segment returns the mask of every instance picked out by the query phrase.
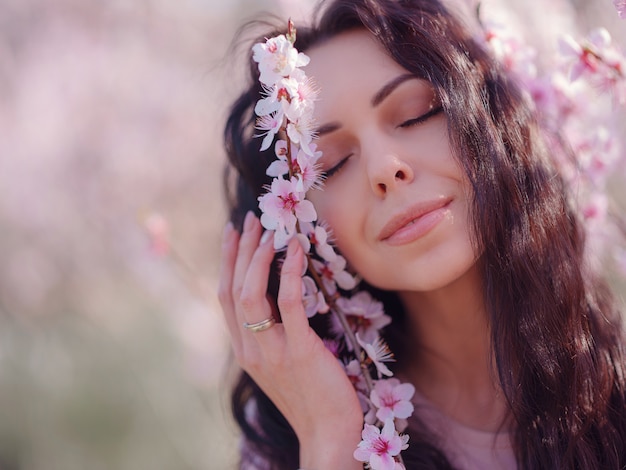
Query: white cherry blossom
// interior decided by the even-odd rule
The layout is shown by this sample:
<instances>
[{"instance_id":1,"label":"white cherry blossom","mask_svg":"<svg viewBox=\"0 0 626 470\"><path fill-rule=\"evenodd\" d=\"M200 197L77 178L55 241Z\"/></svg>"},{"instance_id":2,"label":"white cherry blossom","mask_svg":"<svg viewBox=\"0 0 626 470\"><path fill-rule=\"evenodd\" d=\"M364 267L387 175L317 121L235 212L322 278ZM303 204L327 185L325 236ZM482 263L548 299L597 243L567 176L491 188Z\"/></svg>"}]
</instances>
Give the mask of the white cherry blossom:
<instances>
[{"instance_id":1,"label":"white cherry blossom","mask_svg":"<svg viewBox=\"0 0 626 470\"><path fill-rule=\"evenodd\" d=\"M387 420L384 425L382 430L373 425L365 424L362 434L362 439L354 453L354 458L359 461L368 463L372 470L397 470L404 469L403 465L396 461L395 457L399 455L401 451L408 447L408 435L399 436L394 426L393 420Z\"/></svg>"},{"instance_id":2,"label":"white cherry blossom","mask_svg":"<svg viewBox=\"0 0 626 470\"><path fill-rule=\"evenodd\" d=\"M361 339L366 342L373 343L378 339L380 330L391 323L391 317L385 315L383 304L373 298L369 292L364 290L358 292L349 298L342 297L337 300L337 304L344 314L348 322L355 333L359 333ZM337 334L342 334L343 329L340 323L334 318L332 330Z\"/></svg>"},{"instance_id":3,"label":"white cherry blossom","mask_svg":"<svg viewBox=\"0 0 626 470\"><path fill-rule=\"evenodd\" d=\"M268 176L277 177L281 177L289 173L289 165L287 159L287 142L283 140L278 140L275 145L275 152L277 159L272 162L267 168L266 173ZM292 153L297 150L297 146L291 145Z\"/></svg>"},{"instance_id":4,"label":"white cherry blossom","mask_svg":"<svg viewBox=\"0 0 626 470\"><path fill-rule=\"evenodd\" d=\"M284 116L281 110L276 112L276 113L259 117L256 124L256 129L262 131L262 133L257 135L259 137L264 136L260 150L263 151L268 149L272 143L275 136L283 125Z\"/></svg>"},{"instance_id":5,"label":"white cherry blossom","mask_svg":"<svg viewBox=\"0 0 626 470\"><path fill-rule=\"evenodd\" d=\"M296 189L297 179L295 178L288 180L277 178L273 180L269 193L259 197L259 206L262 212L260 222L267 229L276 231L274 242L275 249L283 248L296 231L296 224L298 219L308 222L316 220L317 216L313 204L304 198L304 194Z\"/></svg>"},{"instance_id":6,"label":"white cherry blossom","mask_svg":"<svg viewBox=\"0 0 626 470\"><path fill-rule=\"evenodd\" d=\"M272 87L282 78L291 74L296 67L304 66L309 63L309 58L304 54L297 51L289 40L283 35L268 39L265 43L258 43L253 46L253 60L259 63L259 68L260 74L259 81L265 85Z\"/></svg>"},{"instance_id":7,"label":"white cherry blossom","mask_svg":"<svg viewBox=\"0 0 626 470\"><path fill-rule=\"evenodd\" d=\"M357 332L356 337L357 341L363 349L371 361L376 367L379 379L383 375L391 377L393 374L383 362L390 362L394 361L393 355L384 341L380 338L370 344L362 341Z\"/></svg>"},{"instance_id":8,"label":"white cherry blossom","mask_svg":"<svg viewBox=\"0 0 626 470\"><path fill-rule=\"evenodd\" d=\"M325 288L330 295L334 295L337 290L337 285L344 290L350 290L356 287L357 282L356 278L347 272L346 269L347 264L345 258L338 254L333 261L322 262L318 260L313 260L313 263L316 270L320 275Z\"/></svg>"},{"instance_id":9,"label":"white cherry blossom","mask_svg":"<svg viewBox=\"0 0 626 470\"><path fill-rule=\"evenodd\" d=\"M311 152L310 154L301 149L294 155L296 155L294 163L299 182L298 189L305 192L313 188L317 188L321 187L322 173L319 165L317 162L322 155L322 152L318 151L316 144L312 143L310 146Z\"/></svg>"},{"instance_id":10,"label":"white cherry blossom","mask_svg":"<svg viewBox=\"0 0 626 470\"><path fill-rule=\"evenodd\" d=\"M409 383L401 383L397 378L391 378L386 380L380 380L376 382L374 389L371 393L370 398L374 406L378 409L376 413L376 417L383 422L389 419L393 419L397 418L404 419L408 418L414 411L414 405L410 402L415 392L415 387Z\"/></svg>"},{"instance_id":11,"label":"white cherry blossom","mask_svg":"<svg viewBox=\"0 0 626 470\"><path fill-rule=\"evenodd\" d=\"M305 276L302 278L303 294L303 301L306 314L309 318L318 313L325 313L329 311L329 307L325 300L324 295L319 290L314 280L310 276Z\"/></svg>"},{"instance_id":12,"label":"white cherry blossom","mask_svg":"<svg viewBox=\"0 0 626 470\"><path fill-rule=\"evenodd\" d=\"M314 135L313 136L314 119L308 114L304 114L297 119L298 120L289 121L287 125L287 133L292 142L299 145L304 152L309 155L313 155L314 150L311 145Z\"/></svg>"}]
</instances>

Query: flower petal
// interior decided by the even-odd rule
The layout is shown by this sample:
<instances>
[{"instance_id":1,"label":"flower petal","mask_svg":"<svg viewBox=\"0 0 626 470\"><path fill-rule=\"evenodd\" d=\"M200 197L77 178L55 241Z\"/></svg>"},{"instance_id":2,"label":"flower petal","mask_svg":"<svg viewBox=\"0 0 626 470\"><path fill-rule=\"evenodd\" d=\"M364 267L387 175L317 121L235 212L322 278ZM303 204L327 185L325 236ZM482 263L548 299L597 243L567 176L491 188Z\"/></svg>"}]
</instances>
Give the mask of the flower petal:
<instances>
[{"instance_id":1,"label":"flower petal","mask_svg":"<svg viewBox=\"0 0 626 470\"><path fill-rule=\"evenodd\" d=\"M372 470L395 470L395 459L387 453L379 454L371 454L369 462Z\"/></svg>"}]
</instances>

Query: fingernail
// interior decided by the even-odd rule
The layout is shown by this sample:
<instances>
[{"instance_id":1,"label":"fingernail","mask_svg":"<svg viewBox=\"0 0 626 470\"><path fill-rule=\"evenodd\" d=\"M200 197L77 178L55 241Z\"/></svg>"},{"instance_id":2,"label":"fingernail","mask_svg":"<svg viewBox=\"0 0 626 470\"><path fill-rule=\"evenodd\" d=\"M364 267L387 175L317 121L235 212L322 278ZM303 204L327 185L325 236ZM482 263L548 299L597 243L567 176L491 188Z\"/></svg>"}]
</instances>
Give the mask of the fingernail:
<instances>
[{"instance_id":1,"label":"fingernail","mask_svg":"<svg viewBox=\"0 0 626 470\"><path fill-rule=\"evenodd\" d=\"M244 231L249 231L252 227L253 222L254 218L254 215L252 211L248 211L245 217L243 227Z\"/></svg>"},{"instance_id":2,"label":"fingernail","mask_svg":"<svg viewBox=\"0 0 626 470\"><path fill-rule=\"evenodd\" d=\"M269 242L269 240L273 238L274 231L272 230L266 230L261 237L259 245L261 246L264 245Z\"/></svg>"},{"instance_id":3,"label":"fingernail","mask_svg":"<svg viewBox=\"0 0 626 470\"><path fill-rule=\"evenodd\" d=\"M296 240L292 240L289 244L288 246L287 253L288 256L294 256L303 250L302 249L300 243Z\"/></svg>"}]
</instances>

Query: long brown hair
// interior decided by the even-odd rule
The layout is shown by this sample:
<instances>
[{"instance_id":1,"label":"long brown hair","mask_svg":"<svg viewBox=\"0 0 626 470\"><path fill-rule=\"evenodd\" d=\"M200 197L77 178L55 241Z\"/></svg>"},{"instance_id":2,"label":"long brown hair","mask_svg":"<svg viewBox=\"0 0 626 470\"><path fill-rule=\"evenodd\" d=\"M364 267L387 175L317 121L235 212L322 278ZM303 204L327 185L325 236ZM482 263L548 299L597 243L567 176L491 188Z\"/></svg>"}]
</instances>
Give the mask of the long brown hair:
<instances>
[{"instance_id":1,"label":"long brown hair","mask_svg":"<svg viewBox=\"0 0 626 470\"><path fill-rule=\"evenodd\" d=\"M322 40L354 28L367 28L398 64L432 84L442 103L454 148L472 186L474 197L471 209L476 245L484 254L479 262L492 335L491 341L499 377L515 427L513 445L520 469L618 469L626 467L626 364L619 312L607 286L585 263L583 231L562 180L552 164L542 131L538 128L531 109L516 84L465 29L437 0L334 0L326 6L313 26L299 29L296 47L303 51ZM232 221L239 223L248 210L258 211L256 199L268 182L264 171L274 155L258 152L259 142L253 138L254 106L261 94L256 67L251 63L249 87L234 104L225 127L225 143L230 163L225 179ZM232 393L234 415L241 427L249 454L242 455L242 465L260 458L277 470L298 467L298 445L296 436L280 413L247 375L243 372ZM412 435L406 458L409 468L452 468L429 435ZM379 293L395 318L388 334L392 343L398 336L403 311L392 293ZM254 420L244 410L255 407ZM325 325L313 325L323 335Z\"/></svg>"}]
</instances>

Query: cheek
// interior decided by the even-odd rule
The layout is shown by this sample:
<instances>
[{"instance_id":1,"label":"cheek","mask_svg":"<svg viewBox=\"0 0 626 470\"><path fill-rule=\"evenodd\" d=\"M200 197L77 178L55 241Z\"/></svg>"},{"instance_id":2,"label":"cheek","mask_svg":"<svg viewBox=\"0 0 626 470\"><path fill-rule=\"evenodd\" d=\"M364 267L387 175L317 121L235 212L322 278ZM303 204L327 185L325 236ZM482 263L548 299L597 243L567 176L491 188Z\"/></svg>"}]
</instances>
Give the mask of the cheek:
<instances>
[{"instance_id":1,"label":"cheek","mask_svg":"<svg viewBox=\"0 0 626 470\"><path fill-rule=\"evenodd\" d=\"M442 228L421 246L417 245L403 249L381 250L357 244L351 244L344 248L343 253L354 269L371 285L386 290L415 291L426 292L443 288L463 276L474 266L481 253L474 246L464 210L458 208L453 222Z\"/></svg>"},{"instance_id":2,"label":"cheek","mask_svg":"<svg viewBox=\"0 0 626 470\"><path fill-rule=\"evenodd\" d=\"M316 208L318 216L318 221L322 222L332 231L332 243L341 255L345 257L350 267L358 272L362 269L367 269L369 263L368 259L372 250L368 245L364 231L365 223L367 216L367 208L365 202L351 186L338 184L310 194L309 198Z\"/></svg>"},{"instance_id":3,"label":"cheek","mask_svg":"<svg viewBox=\"0 0 626 470\"><path fill-rule=\"evenodd\" d=\"M359 220L359 213L358 209L359 205L354 203L354 192L347 189L349 188L338 186L331 188L325 188L321 191L315 190L308 195L308 199L314 204L318 215L318 221L328 225L332 232L333 236L333 244L343 253L348 246L355 242L357 228L362 226L362 221Z\"/></svg>"}]
</instances>

